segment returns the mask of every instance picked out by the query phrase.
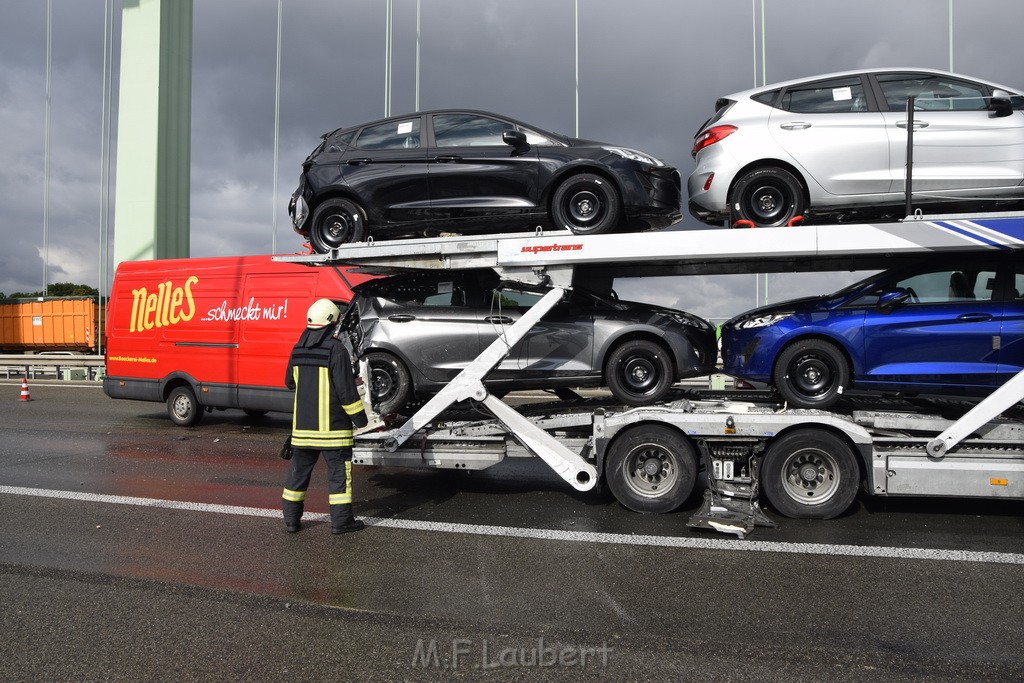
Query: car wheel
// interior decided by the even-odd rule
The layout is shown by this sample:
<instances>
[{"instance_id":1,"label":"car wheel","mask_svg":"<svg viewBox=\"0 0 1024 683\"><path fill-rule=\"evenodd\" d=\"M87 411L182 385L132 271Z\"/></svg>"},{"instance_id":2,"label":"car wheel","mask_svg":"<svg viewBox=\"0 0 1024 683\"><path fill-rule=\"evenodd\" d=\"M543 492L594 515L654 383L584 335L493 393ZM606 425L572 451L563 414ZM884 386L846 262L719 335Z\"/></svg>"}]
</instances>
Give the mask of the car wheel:
<instances>
[{"instance_id":1,"label":"car wheel","mask_svg":"<svg viewBox=\"0 0 1024 683\"><path fill-rule=\"evenodd\" d=\"M771 167L756 169L746 172L736 181L731 193L732 220L747 220L758 226L772 227L785 225L793 218L803 214L806 208L802 184L792 173L780 168Z\"/></svg>"},{"instance_id":2,"label":"car wheel","mask_svg":"<svg viewBox=\"0 0 1024 683\"><path fill-rule=\"evenodd\" d=\"M569 177L558 187L553 196L551 211L552 222L556 228L566 228L578 235L598 234L611 232L617 227L621 213L621 204L616 191L608 180L594 174L584 173Z\"/></svg>"},{"instance_id":3,"label":"car wheel","mask_svg":"<svg viewBox=\"0 0 1024 683\"><path fill-rule=\"evenodd\" d=\"M186 386L180 386L173 389L170 393L167 400L167 410L169 418L176 424L180 426L193 426L199 422L202 417L203 410L190 387Z\"/></svg>"},{"instance_id":4,"label":"car wheel","mask_svg":"<svg viewBox=\"0 0 1024 683\"><path fill-rule=\"evenodd\" d=\"M641 339L628 341L616 347L608 356L604 372L606 383L616 398L626 404L636 406L650 405L663 399L670 389L674 378L672 361L667 351L657 343Z\"/></svg>"},{"instance_id":5,"label":"car wheel","mask_svg":"<svg viewBox=\"0 0 1024 683\"><path fill-rule=\"evenodd\" d=\"M310 244L317 253L326 253L335 247L364 240L365 219L362 211L358 205L347 199L337 198L328 200L319 205L313 213L309 235Z\"/></svg>"},{"instance_id":6,"label":"car wheel","mask_svg":"<svg viewBox=\"0 0 1024 683\"><path fill-rule=\"evenodd\" d=\"M859 470L852 447L838 436L822 429L801 429L783 435L770 444L760 469L760 483L768 501L775 510L789 518L830 519L846 511L855 499L859 482Z\"/></svg>"},{"instance_id":7,"label":"car wheel","mask_svg":"<svg viewBox=\"0 0 1024 683\"><path fill-rule=\"evenodd\" d=\"M664 426L643 425L630 428L619 435L610 445L605 462L605 476L609 488L620 504L633 511L645 513L666 513L676 509L688 499L694 489L698 467L695 451L683 435L671 428Z\"/></svg>"},{"instance_id":8,"label":"car wheel","mask_svg":"<svg viewBox=\"0 0 1024 683\"><path fill-rule=\"evenodd\" d=\"M797 342L787 347L779 354L773 374L773 382L780 393L793 407L826 409L838 400L850 380L850 367L843 352L832 343L817 339L810 339Z\"/></svg>"},{"instance_id":9,"label":"car wheel","mask_svg":"<svg viewBox=\"0 0 1024 683\"><path fill-rule=\"evenodd\" d=\"M372 401L378 412L382 415L399 412L408 402L412 394L412 385L410 373L401 360L390 354L381 352L372 352L366 355L369 372Z\"/></svg>"}]
</instances>

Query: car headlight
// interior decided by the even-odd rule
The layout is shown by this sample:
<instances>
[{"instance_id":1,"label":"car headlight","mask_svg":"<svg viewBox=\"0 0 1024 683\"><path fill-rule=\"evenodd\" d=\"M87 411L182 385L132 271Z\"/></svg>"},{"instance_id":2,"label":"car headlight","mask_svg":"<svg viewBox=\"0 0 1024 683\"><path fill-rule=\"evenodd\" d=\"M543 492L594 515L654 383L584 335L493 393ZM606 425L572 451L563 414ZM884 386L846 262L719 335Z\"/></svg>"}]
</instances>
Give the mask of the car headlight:
<instances>
[{"instance_id":1,"label":"car headlight","mask_svg":"<svg viewBox=\"0 0 1024 683\"><path fill-rule=\"evenodd\" d=\"M664 166L663 162L654 157L632 149L612 147L602 147L607 151L614 153L624 158L659 167Z\"/></svg>"},{"instance_id":2,"label":"car headlight","mask_svg":"<svg viewBox=\"0 0 1024 683\"><path fill-rule=\"evenodd\" d=\"M670 318L677 323L686 326L693 327L699 329L712 329L711 324L699 317L682 312L674 312L669 314Z\"/></svg>"},{"instance_id":3,"label":"car headlight","mask_svg":"<svg viewBox=\"0 0 1024 683\"><path fill-rule=\"evenodd\" d=\"M767 314L746 319L739 322L735 325L735 329L750 329L770 326L788 318L794 314L794 312L783 312L781 313Z\"/></svg>"}]
</instances>

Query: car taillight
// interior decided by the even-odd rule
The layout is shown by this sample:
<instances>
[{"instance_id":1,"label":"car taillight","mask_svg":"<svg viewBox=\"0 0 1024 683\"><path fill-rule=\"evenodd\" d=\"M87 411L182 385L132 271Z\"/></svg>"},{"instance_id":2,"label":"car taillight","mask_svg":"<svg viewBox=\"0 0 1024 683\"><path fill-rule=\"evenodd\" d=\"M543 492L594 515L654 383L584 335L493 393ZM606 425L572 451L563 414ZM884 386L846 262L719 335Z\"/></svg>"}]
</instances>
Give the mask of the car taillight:
<instances>
[{"instance_id":1,"label":"car taillight","mask_svg":"<svg viewBox=\"0 0 1024 683\"><path fill-rule=\"evenodd\" d=\"M737 130L737 127L732 125L715 126L704 131L697 136L691 154L694 157L701 150L723 139Z\"/></svg>"}]
</instances>

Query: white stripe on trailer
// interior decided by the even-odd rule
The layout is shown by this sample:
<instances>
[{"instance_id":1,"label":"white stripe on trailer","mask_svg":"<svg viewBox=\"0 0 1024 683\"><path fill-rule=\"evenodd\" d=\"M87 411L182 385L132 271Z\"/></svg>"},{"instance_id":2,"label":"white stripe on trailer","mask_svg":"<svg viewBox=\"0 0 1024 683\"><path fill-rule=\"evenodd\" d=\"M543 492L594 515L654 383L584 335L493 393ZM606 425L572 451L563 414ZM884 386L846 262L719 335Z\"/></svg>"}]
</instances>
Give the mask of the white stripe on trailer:
<instances>
[{"instance_id":1,"label":"white stripe on trailer","mask_svg":"<svg viewBox=\"0 0 1024 683\"><path fill-rule=\"evenodd\" d=\"M1020 248L1024 243L1019 239L1005 233L990 228L973 221L961 221L962 224L965 229L973 230L990 240L1008 248Z\"/></svg>"}]
</instances>

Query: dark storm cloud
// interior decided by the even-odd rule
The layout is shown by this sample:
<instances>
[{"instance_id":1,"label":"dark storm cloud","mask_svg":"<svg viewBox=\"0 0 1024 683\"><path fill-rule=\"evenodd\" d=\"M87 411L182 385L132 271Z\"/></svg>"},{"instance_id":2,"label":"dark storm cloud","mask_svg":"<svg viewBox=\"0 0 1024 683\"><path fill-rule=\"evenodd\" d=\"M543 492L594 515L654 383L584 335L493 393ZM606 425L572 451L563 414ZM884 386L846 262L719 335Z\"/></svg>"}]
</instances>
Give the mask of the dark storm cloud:
<instances>
[{"instance_id":1,"label":"dark storm cloud","mask_svg":"<svg viewBox=\"0 0 1024 683\"><path fill-rule=\"evenodd\" d=\"M948 68L950 3L943 0L720 0L713 4L667 0L579 0L579 135L653 152L689 175L693 133L710 114L716 97L770 82L859 67L902 65ZM384 116L386 0L288 0L284 3L278 189L274 197L274 83L277 0L194 0L191 243L193 256L268 252L275 216L279 252L301 248L284 212L302 161L324 132ZM421 0L420 108L467 106L500 112L560 133L576 132L575 8L573 0ZM70 278L95 284L98 270L99 124L103 18L103 0L55 0L50 225L50 282ZM43 81L46 4L41 0L6 0L0 9L0 186L5 190L0 215L5 247L0 262L0 291L39 288L42 276ZM1006 58L1024 21L1024 4L1016 0L953 0L953 70L1021 87L1016 61ZM722 276L622 283L630 297L683 307L711 317L727 317L753 305L755 292L764 296L765 278ZM394 0L391 111L397 114L415 109L416 67L416 0ZM766 280L770 299L835 289L857 276L773 274ZM699 224L687 216L678 228L695 229Z\"/></svg>"}]
</instances>

